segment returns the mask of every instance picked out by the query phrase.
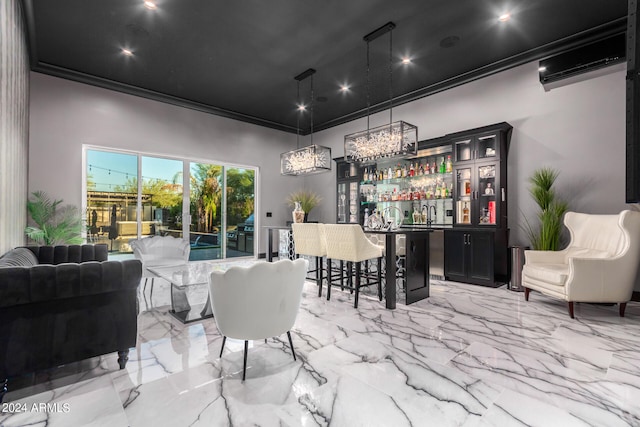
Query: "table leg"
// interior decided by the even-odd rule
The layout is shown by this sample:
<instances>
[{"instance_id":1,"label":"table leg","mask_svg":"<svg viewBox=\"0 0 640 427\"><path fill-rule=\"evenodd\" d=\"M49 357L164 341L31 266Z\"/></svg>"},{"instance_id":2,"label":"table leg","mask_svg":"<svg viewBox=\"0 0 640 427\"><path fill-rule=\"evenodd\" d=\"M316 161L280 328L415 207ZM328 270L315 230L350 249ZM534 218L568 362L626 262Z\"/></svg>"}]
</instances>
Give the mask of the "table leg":
<instances>
[{"instance_id":1,"label":"table leg","mask_svg":"<svg viewBox=\"0 0 640 427\"><path fill-rule=\"evenodd\" d=\"M267 255L266 257L268 262L272 262L273 260L273 231L275 230L269 229L268 230L268 238L267 251Z\"/></svg>"},{"instance_id":2,"label":"table leg","mask_svg":"<svg viewBox=\"0 0 640 427\"><path fill-rule=\"evenodd\" d=\"M191 305L189 304L185 289L178 288L173 284L171 284L171 306L173 312L179 312L188 311L191 309Z\"/></svg>"},{"instance_id":3,"label":"table leg","mask_svg":"<svg viewBox=\"0 0 640 427\"><path fill-rule=\"evenodd\" d=\"M213 315L211 303L210 299L210 295L208 294L206 302L200 314L202 318L212 317Z\"/></svg>"}]
</instances>

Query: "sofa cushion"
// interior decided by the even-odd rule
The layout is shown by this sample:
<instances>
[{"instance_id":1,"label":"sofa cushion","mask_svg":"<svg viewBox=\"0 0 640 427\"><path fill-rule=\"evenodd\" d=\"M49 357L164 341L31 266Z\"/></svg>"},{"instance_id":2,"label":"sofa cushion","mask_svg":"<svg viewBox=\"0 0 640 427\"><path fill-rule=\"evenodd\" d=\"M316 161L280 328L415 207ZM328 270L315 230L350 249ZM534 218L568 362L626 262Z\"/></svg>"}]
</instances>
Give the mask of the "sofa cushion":
<instances>
[{"instance_id":1,"label":"sofa cushion","mask_svg":"<svg viewBox=\"0 0 640 427\"><path fill-rule=\"evenodd\" d=\"M569 273L569 268L567 264L539 264L529 265L525 264L522 271L522 275L533 280L546 282L558 286L564 286Z\"/></svg>"},{"instance_id":2,"label":"sofa cushion","mask_svg":"<svg viewBox=\"0 0 640 427\"><path fill-rule=\"evenodd\" d=\"M39 263L37 258L33 252L26 248L21 247L12 250L3 255L0 259L0 267L28 267L40 264Z\"/></svg>"}]
</instances>

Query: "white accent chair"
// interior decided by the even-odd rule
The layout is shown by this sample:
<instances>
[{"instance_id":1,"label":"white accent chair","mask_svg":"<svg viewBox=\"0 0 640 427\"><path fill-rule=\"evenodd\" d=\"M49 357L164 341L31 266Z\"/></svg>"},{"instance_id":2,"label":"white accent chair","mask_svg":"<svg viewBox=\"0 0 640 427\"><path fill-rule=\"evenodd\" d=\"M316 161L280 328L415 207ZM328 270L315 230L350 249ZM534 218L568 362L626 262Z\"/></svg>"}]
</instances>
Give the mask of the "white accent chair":
<instances>
[{"instance_id":1,"label":"white accent chair","mask_svg":"<svg viewBox=\"0 0 640 427\"><path fill-rule=\"evenodd\" d=\"M295 253L299 255L315 257L315 268L307 273L315 273L315 279L318 286L318 296L322 296L322 285L324 278L324 258L327 254L326 249L326 245L324 233L324 224L316 223L293 223L292 225Z\"/></svg>"},{"instance_id":2,"label":"white accent chair","mask_svg":"<svg viewBox=\"0 0 640 427\"><path fill-rule=\"evenodd\" d=\"M148 279L151 279L150 300L152 298L154 279L157 276L148 270L149 268L167 266L180 266L188 263L190 252L190 245L187 240L170 236L154 236L143 238L130 240L129 243L134 253L134 257L142 262L143 271L142 275L145 279L143 293L145 292Z\"/></svg>"},{"instance_id":3,"label":"white accent chair","mask_svg":"<svg viewBox=\"0 0 640 427\"><path fill-rule=\"evenodd\" d=\"M212 272L209 280L210 298L215 320L223 339L220 355L221 358L227 337L244 340L243 382L245 380L248 348L248 340L259 340L279 336L286 331L294 360L296 359L291 337L290 330L295 322L299 309L303 287L308 266L308 261L304 259L282 260L275 262L260 262L248 267L233 266L224 272Z\"/></svg>"},{"instance_id":4,"label":"white accent chair","mask_svg":"<svg viewBox=\"0 0 640 427\"><path fill-rule=\"evenodd\" d=\"M354 307L355 309L358 305L360 287L378 284L378 300L382 300L382 279L381 275L382 259L384 248L374 244L366 237L360 225L354 224L324 224L328 260L329 259L347 262L347 283L345 287L341 282L341 286L355 292ZM361 263L373 259L377 259L377 270L375 278L368 272L362 270ZM329 301L331 294L332 278L329 272L327 299ZM362 279L365 279L366 283L362 285ZM352 284L355 275L355 286ZM352 270L355 264L355 272Z\"/></svg>"},{"instance_id":5,"label":"white accent chair","mask_svg":"<svg viewBox=\"0 0 640 427\"><path fill-rule=\"evenodd\" d=\"M564 222L571 235L571 241L566 249L559 251L541 251L529 250L525 251L525 264L522 271L522 282L527 302L531 289L536 290L546 295L562 299L568 302L569 314L574 319L574 302L611 303L619 303L619 315L623 317L627 302L631 299L640 260L640 212L626 210L617 215L594 215L571 212L565 213Z\"/></svg>"}]
</instances>

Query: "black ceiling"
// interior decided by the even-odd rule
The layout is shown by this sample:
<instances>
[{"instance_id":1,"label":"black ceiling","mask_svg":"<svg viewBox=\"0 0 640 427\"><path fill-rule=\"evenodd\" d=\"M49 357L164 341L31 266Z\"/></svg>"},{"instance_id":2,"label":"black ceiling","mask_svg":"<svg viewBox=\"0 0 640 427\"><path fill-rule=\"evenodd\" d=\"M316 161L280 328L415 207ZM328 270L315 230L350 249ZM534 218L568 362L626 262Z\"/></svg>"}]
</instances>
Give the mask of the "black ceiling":
<instances>
[{"instance_id":1,"label":"black ceiling","mask_svg":"<svg viewBox=\"0 0 640 427\"><path fill-rule=\"evenodd\" d=\"M517 65L544 57L625 30L628 0L235 0L156 0L157 10L145 9L142 0L24 0L33 70L135 94L287 131L296 132L296 76L311 67L317 70L313 78L315 101L314 131L326 128L366 115L366 46L363 36L390 21L397 25L392 34L394 51L393 93L397 103L405 102ZM385 35L370 43L372 111L388 107L389 36ZM301 82L302 97L309 98L311 78ZM310 125L308 113L299 123L303 132L308 133ZM508 10L512 17L508 22L499 22L497 16ZM345 81L351 85L349 93L341 93L338 86ZM134 57L127 57L120 52L124 46L134 52ZM399 62L405 54L412 58L412 64L403 65ZM453 37L460 39L452 46L446 47Z\"/></svg>"}]
</instances>

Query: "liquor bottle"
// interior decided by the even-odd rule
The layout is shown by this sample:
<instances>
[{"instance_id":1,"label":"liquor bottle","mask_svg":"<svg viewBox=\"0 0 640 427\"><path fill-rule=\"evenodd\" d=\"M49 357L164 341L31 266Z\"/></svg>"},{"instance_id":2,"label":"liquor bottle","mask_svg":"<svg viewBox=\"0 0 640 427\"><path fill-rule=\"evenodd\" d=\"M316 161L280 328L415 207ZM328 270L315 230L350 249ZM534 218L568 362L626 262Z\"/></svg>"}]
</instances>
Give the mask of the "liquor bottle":
<instances>
[{"instance_id":1,"label":"liquor bottle","mask_svg":"<svg viewBox=\"0 0 640 427\"><path fill-rule=\"evenodd\" d=\"M462 223L468 223L470 222L469 217L469 213L468 202L464 202L463 213Z\"/></svg>"},{"instance_id":2,"label":"liquor bottle","mask_svg":"<svg viewBox=\"0 0 640 427\"><path fill-rule=\"evenodd\" d=\"M448 155L446 165L446 171L447 173L451 173L452 171L452 166L451 155Z\"/></svg>"},{"instance_id":3,"label":"liquor bottle","mask_svg":"<svg viewBox=\"0 0 640 427\"><path fill-rule=\"evenodd\" d=\"M418 212L417 208L414 207L413 213L412 215L414 224L420 224L421 217L420 212Z\"/></svg>"},{"instance_id":4,"label":"liquor bottle","mask_svg":"<svg viewBox=\"0 0 640 427\"><path fill-rule=\"evenodd\" d=\"M440 165L440 173L443 174L446 172L446 165L445 160L443 155Z\"/></svg>"},{"instance_id":5,"label":"liquor bottle","mask_svg":"<svg viewBox=\"0 0 640 427\"><path fill-rule=\"evenodd\" d=\"M422 163L420 163L418 169L418 175L420 176L424 175L424 167Z\"/></svg>"},{"instance_id":6,"label":"liquor bottle","mask_svg":"<svg viewBox=\"0 0 640 427\"><path fill-rule=\"evenodd\" d=\"M415 176L415 170L413 162L412 164L411 162L409 172L409 176L411 177Z\"/></svg>"},{"instance_id":7,"label":"liquor bottle","mask_svg":"<svg viewBox=\"0 0 640 427\"><path fill-rule=\"evenodd\" d=\"M393 174L391 166L390 165L387 172L387 178L385 179L391 179L393 178Z\"/></svg>"},{"instance_id":8,"label":"liquor bottle","mask_svg":"<svg viewBox=\"0 0 640 427\"><path fill-rule=\"evenodd\" d=\"M391 195L391 201L397 201L398 199L398 195L395 187L393 190L393 193Z\"/></svg>"},{"instance_id":9,"label":"liquor bottle","mask_svg":"<svg viewBox=\"0 0 640 427\"><path fill-rule=\"evenodd\" d=\"M431 174L435 174L437 170L436 165L436 163L435 158L434 160L431 167Z\"/></svg>"}]
</instances>

